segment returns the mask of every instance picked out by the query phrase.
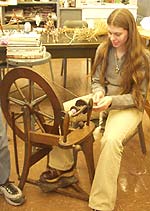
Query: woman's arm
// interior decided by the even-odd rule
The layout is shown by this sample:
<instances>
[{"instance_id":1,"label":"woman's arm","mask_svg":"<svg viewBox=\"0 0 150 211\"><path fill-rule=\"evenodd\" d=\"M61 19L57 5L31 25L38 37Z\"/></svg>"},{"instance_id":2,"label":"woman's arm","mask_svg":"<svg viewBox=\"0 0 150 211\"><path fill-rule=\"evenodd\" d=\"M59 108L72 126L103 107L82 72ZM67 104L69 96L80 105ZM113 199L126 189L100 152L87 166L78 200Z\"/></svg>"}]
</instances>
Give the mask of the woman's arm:
<instances>
[{"instance_id":1,"label":"woman's arm","mask_svg":"<svg viewBox=\"0 0 150 211\"><path fill-rule=\"evenodd\" d=\"M105 90L104 87L101 86L99 82L99 79L95 77L94 80L95 80L93 85L95 92L94 91L94 96L100 96L100 92L104 94L103 97L101 93L101 97L99 97L99 101L97 100L94 106L95 106L94 110L99 112L103 110L110 109L125 109L135 107L137 106L135 102L135 100L132 93L133 91L130 92L126 94L115 94L116 91L119 92L116 90L115 92L116 87L113 88L113 84L111 84L112 89L111 92L109 87L109 94L111 96L104 96L105 95L109 95L107 93L105 94ZM143 80L140 86L140 91L144 99L146 100L147 93L148 87L148 82L149 82L146 76L145 75L145 68L143 68L142 67L141 72L143 75ZM111 93L112 91L112 95Z\"/></svg>"}]
</instances>

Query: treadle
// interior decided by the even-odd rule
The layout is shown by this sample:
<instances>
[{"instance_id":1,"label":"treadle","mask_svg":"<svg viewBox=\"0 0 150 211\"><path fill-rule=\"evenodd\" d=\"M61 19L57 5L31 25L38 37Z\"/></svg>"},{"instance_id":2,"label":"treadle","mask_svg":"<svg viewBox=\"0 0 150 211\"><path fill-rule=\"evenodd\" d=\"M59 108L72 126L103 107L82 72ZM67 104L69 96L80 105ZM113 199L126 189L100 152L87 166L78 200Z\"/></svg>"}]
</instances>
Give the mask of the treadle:
<instances>
[{"instance_id":1,"label":"treadle","mask_svg":"<svg viewBox=\"0 0 150 211\"><path fill-rule=\"evenodd\" d=\"M61 194L65 195L69 197L72 197L83 200L88 201L89 197L89 196L85 191L81 189L77 183L78 183L78 179L74 176L67 178L66 177L62 178L58 181L54 183L44 183L39 181L38 184L42 191L46 193L51 192L53 191L58 193Z\"/></svg>"},{"instance_id":2,"label":"treadle","mask_svg":"<svg viewBox=\"0 0 150 211\"><path fill-rule=\"evenodd\" d=\"M72 185L66 188L59 188L54 191L60 194L67 195L65 196L76 198L82 200L87 201L89 200L89 196L85 191L80 188L78 184L72 184Z\"/></svg>"},{"instance_id":3,"label":"treadle","mask_svg":"<svg viewBox=\"0 0 150 211\"><path fill-rule=\"evenodd\" d=\"M56 182L52 183L44 182L46 183L39 181L38 184L40 188L41 188L43 192L49 192L53 191L58 188L65 188L73 184L73 183L77 183L78 181L78 179L74 176L70 176L72 177L63 177Z\"/></svg>"}]
</instances>

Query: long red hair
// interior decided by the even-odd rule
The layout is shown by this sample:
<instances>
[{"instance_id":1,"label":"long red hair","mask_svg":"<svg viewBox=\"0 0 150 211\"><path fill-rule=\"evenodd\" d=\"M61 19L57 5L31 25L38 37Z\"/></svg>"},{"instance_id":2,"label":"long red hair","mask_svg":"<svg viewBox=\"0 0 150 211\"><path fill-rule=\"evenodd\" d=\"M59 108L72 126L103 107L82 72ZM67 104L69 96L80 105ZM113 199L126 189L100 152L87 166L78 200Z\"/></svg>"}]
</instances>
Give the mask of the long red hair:
<instances>
[{"instance_id":1,"label":"long red hair","mask_svg":"<svg viewBox=\"0 0 150 211\"><path fill-rule=\"evenodd\" d=\"M145 46L141 37L138 31L135 20L132 14L129 10L125 9L117 9L112 12L110 16L108 17L107 22L108 25L112 25L116 27L120 27L128 31L128 39L126 43L126 53L125 60L122 67L123 68L122 75L122 90L120 94L123 94L128 93L132 91L133 96L137 107L142 108L143 106L144 100L141 92L140 91L140 86L144 78L146 77L149 82L149 63L148 59L150 59L148 55L148 51L146 51ZM92 74L94 74L96 70L98 65L101 64L100 78L100 82L104 85L105 77L105 72L107 69L108 60L108 56L109 50L112 46L110 39L107 36L107 38L103 43L95 59L92 70ZM145 70L145 74L140 70L144 68Z\"/></svg>"}]
</instances>

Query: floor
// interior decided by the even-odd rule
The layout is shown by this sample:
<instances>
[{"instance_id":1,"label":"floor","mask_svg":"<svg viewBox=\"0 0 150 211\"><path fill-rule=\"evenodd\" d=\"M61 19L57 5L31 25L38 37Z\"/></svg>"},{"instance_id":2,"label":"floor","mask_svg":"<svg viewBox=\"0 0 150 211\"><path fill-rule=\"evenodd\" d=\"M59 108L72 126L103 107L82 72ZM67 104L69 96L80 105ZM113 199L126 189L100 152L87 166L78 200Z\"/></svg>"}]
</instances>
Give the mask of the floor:
<instances>
[{"instance_id":1,"label":"floor","mask_svg":"<svg viewBox=\"0 0 150 211\"><path fill-rule=\"evenodd\" d=\"M145 112L143 123L146 142L147 148L147 155L145 156L141 153L141 149L139 144L139 140L137 135L130 140L125 147L118 182L118 194L117 199L116 206L114 211L150 211L150 147L149 118ZM55 192L45 193L38 187L32 184L26 183L23 192L26 198L25 204L19 207L14 207L7 204L3 197L0 197L0 211L38 211L42 210L47 211L88 211L92 210L88 206L88 202L74 198L68 197L61 194ZM62 91L61 98L62 102L73 98L76 96L81 96L88 93L90 90L90 77L86 75L86 60L81 59L79 60L68 60L68 68L67 87L65 90L62 86L63 82L62 76L60 74L61 64L61 60L52 60L53 69L55 77L55 81ZM89 192L90 186L87 170L84 158L82 154L83 153L79 153L79 157L77 165L77 171L80 185L85 191ZM11 154L11 180L17 184L18 183L16 171L15 167L13 143L12 132L10 128L8 128L9 145ZM38 179L42 171L44 171L46 167L46 160L45 158L31 168L29 177ZM38 72L49 80L50 80L47 64L36 68L37 73ZM18 139L19 157L19 162L21 165L23 158L23 153L24 147L22 141ZM95 140L94 145L94 153L95 165L99 155L99 140Z\"/></svg>"}]
</instances>

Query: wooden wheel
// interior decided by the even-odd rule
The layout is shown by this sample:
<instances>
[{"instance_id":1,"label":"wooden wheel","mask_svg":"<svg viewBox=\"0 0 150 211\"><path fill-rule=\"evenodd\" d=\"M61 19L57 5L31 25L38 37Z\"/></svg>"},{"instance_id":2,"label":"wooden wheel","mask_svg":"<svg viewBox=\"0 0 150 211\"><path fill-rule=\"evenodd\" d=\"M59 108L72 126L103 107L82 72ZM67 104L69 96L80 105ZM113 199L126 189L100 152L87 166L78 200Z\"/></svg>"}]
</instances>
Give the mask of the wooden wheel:
<instances>
[{"instance_id":1,"label":"wooden wheel","mask_svg":"<svg viewBox=\"0 0 150 211\"><path fill-rule=\"evenodd\" d=\"M12 69L6 74L4 78L1 82L1 104L2 110L7 121L11 128L15 129L15 133L23 140L25 140L25 136L23 124L23 107L28 106L30 113L32 123L32 127L36 130L40 130L43 132L47 132L51 133L58 134L58 130L60 122L60 117L63 107L60 103L52 87L47 81L34 71L30 68L22 67L17 67ZM12 114L15 114L15 128L13 128ZM49 125L49 128L46 126Z\"/></svg>"}]
</instances>

